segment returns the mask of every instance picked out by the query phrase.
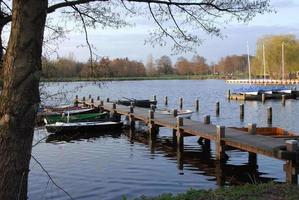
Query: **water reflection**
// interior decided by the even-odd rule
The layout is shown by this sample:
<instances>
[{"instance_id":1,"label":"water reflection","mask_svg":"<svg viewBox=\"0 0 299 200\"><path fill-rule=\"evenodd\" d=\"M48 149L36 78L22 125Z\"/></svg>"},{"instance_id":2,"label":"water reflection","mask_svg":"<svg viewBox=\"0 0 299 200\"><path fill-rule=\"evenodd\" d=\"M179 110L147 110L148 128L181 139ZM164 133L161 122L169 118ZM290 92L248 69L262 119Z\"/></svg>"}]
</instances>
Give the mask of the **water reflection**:
<instances>
[{"instance_id":1,"label":"water reflection","mask_svg":"<svg viewBox=\"0 0 299 200\"><path fill-rule=\"evenodd\" d=\"M148 146L150 155L152 159L161 154L169 160L175 160L177 164L178 174L184 176L184 170L191 171L195 174L198 174L210 177L208 180L215 183L220 186L229 185L240 185L248 183L264 183L273 181L277 178L271 177L265 177L266 174L259 171L258 168L256 154L250 153L248 155L248 162L241 164L232 164L225 161L221 162L215 159L214 155L209 142L199 141L198 147L190 146L186 145L183 151L176 148L175 143L171 137L159 136L150 136L146 131L138 129L138 130L127 129L122 132L119 131L99 133L58 134L50 134L45 142L50 143L71 142L85 140L92 141L107 137L120 138L122 134L125 135L127 140L132 144L142 144Z\"/></svg>"}]
</instances>

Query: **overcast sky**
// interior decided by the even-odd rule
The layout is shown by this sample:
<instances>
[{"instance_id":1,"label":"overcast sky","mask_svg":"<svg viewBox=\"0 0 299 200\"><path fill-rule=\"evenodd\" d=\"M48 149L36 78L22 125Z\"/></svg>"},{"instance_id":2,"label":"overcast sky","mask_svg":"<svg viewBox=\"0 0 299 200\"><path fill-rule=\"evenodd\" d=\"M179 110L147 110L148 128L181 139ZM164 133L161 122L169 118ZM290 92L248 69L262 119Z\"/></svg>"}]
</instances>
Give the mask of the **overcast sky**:
<instances>
[{"instance_id":1,"label":"overcast sky","mask_svg":"<svg viewBox=\"0 0 299 200\"><path fill-rule=\"evenodd\" d=\"M272 0L272 4L276 12L255 17L252 21L247 24L242 24L232 23L226 26L222 31L226 37L223 39L203 35L204 40L205 40L202 46L198 47L197 51L199 55L206 57L209 63L213 62L217 62L220 58L228 55L237 54L237 55L246 53L246 42L249 41L250 53L254 55L256 40L264 35L275 34L295 34L299 38L299 0ZM146 62L148 55L152 54L155 59L164 55L171 55L170 46L166 47L158 47L154 48L149 45L145 45L145 41L148 37L148 33L153 27L151 23L147 24L145 20L136 20L136 25L133 27L110 31L99 29L92 31L90 35L90 41L96 48L97 55L106 56L113 58L119 57L120 58L129 57L127 58ZM85 61L89 58L88 48L78 47L85 43L83 34L77 33L72 33L68 35L69 39L67 39L61 43L58 51L60 56L68 56L71 52L77 61ZM190 53L176 55L171 57L174 62L178 57L182 56L190 58L195 54L191 53Z\"/></svg>"}]
</instances>

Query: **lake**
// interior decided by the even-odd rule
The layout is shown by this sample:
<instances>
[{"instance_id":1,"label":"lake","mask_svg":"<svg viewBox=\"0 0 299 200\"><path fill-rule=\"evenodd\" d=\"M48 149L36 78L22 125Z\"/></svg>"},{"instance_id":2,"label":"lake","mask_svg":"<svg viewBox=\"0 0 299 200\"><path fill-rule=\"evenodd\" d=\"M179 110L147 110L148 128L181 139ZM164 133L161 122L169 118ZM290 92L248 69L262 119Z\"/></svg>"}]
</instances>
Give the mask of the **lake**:
<instances>
[{"instance_id":1,"label":"lake","mask_svg":"<svg viewBox=\"0 0 299 200\"><path fill-rule=\"evenodd\" d=\"M184 157L178 161L175 149L171 145L172 130L161 127L156 141L153 145L147 137L145 128L140 125L136 131L124 130L120 132L108 132L104 134L87 135L70 138L57 138L44 140L49 134L43 127L35 129L34 143L43 140L33 148L32 154L47 170L55 182L69 193L75 199L97 199L108 200L121 199L124 195L130 199L144 195L150 196L168 192L175 193L183 192L190 188L201 189L211 189L219 187L219 177L225 174L223 185L235 185L247 183L256 183L272 181L285 182L285 174L282 167L285 162L258 155L258 166L251 166L248 162L248 153L235 150L226 152L230 157L228 161L220 166L214 159L213 142L211 151L207 151L198 144L196 137L185 137L185 148ZM156 80L152 81L118 81L101 84L90 82L72 82L44 83L42 87L43 102L47 104L60 104L72 102L76 95L88 97L89 93L95 98L97 97L115 99L126 97L141 99L150 98L156 94L158 102L158 107L164 107L164 96L168 96L168 108L179 108L179 97L184 97L184 108L194 109L194 104L197 97L200 101L200 111L192 115L193 120L202 121L204 115L211 115L211 123L221 125L243 127L250 123L255 123L259 126L267 126L267 106L273 106L273 126L278 126L299 133L299 100L287 100L286 105L282 106L281 101L266 101L265 105L260 102L245 102L245 117L242 122L239 117L239 109L240 101L228 101L225 97L227 90L242 87L234 85L228 85L222 80ZM66 195L54 185L36 162L31 160L29 180L29 199L69 199ZM217 101L221 102L220 117L215 115L215 105Z\"/></svg>"}]
</instances>

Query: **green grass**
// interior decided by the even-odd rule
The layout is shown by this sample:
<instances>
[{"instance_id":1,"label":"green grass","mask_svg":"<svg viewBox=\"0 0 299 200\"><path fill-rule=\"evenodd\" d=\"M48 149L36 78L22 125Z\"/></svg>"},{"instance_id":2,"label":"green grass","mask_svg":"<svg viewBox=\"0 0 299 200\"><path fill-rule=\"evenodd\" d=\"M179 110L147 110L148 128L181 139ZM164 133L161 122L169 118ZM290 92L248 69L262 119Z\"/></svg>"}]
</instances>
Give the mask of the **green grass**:
<instances>
[{"instance_id":1,"label":"green grass","mask_svg":"<svg viewBox=\"0 0 299 200\"><path fill-rule=\"evenodd\" d=\"M163 194L156 197L149 197L143 196L134 200L266 200L299 200L299 186L293 186L285 184L279 184L269 183L267 184L261 184L253 185L255 184L241 186L225 187L215 190L197 190L191 189L185 193L182 193L177 195L167 194Z\"/></svg>"}]
</instances>

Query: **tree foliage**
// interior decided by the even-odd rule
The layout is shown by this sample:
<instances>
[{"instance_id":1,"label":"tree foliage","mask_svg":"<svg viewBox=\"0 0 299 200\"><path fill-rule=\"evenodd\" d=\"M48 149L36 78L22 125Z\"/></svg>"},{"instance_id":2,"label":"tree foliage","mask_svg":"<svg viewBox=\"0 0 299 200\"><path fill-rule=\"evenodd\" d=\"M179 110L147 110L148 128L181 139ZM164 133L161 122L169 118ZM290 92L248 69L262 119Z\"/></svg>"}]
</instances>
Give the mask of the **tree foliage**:
<instances>
[{"instance_id":1,"label":"tree foliage","mask_svg":"<svg viewBox=\"0 0 299 200\"><path fill-rule=\"evenodd\" d=\"M285 71L286 74L293 73L299 70L299 41L295 35L269 35L261 38L257 41L256 51L256 55L253 60L253 67L252 71L254 75L262 75L264 66L263 65L263 43L265 47L266 73L270 75L270 77L275 78L282 78L282 43L284 43L284 49Z\"/></svg>"}]
</instances>

